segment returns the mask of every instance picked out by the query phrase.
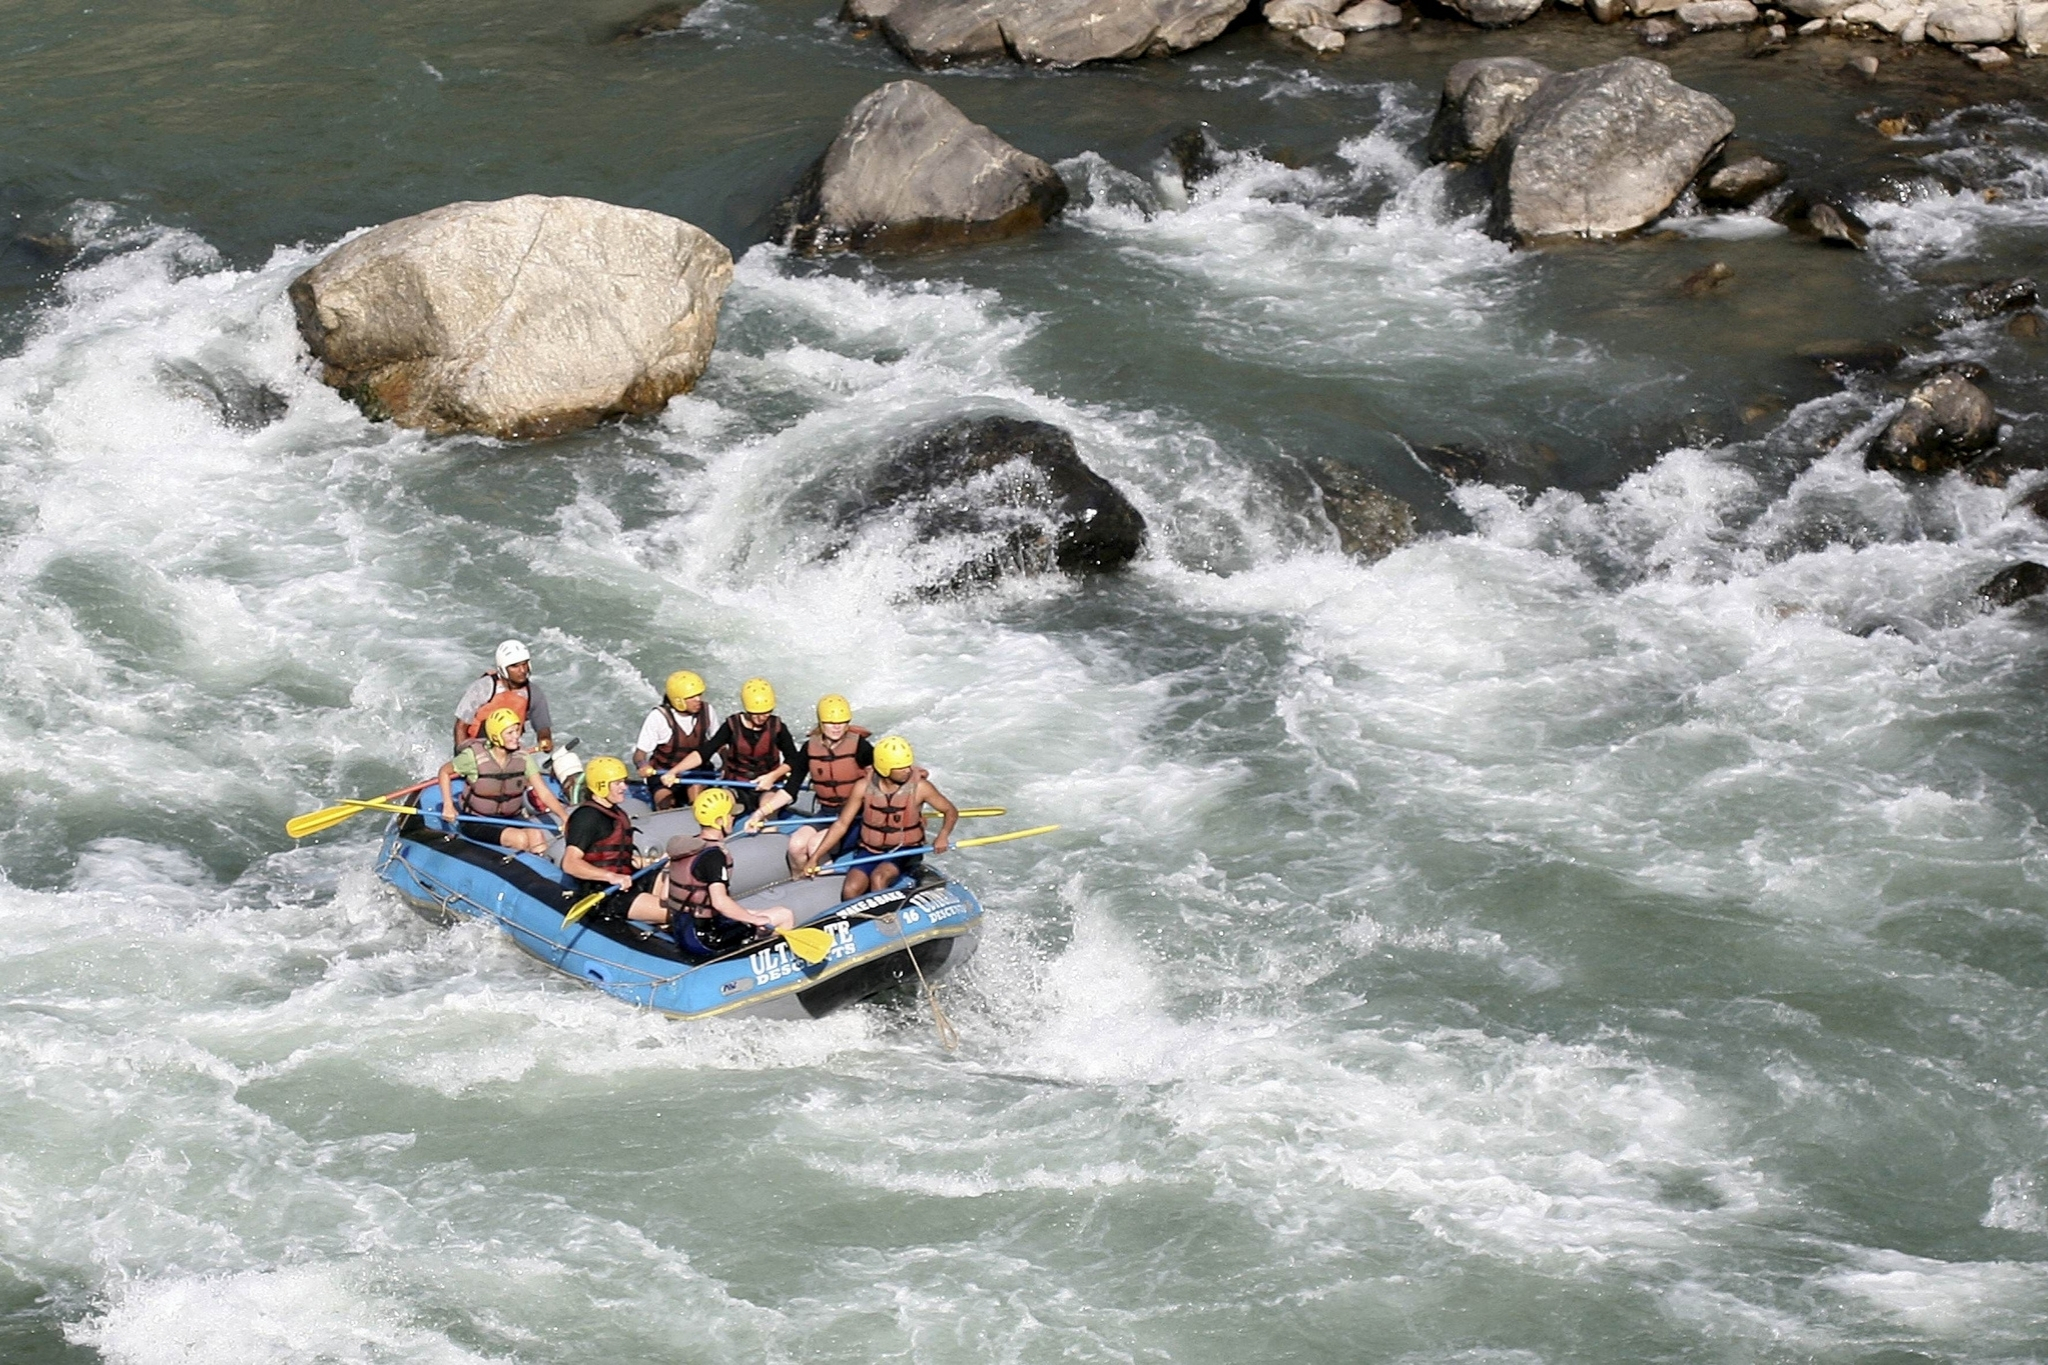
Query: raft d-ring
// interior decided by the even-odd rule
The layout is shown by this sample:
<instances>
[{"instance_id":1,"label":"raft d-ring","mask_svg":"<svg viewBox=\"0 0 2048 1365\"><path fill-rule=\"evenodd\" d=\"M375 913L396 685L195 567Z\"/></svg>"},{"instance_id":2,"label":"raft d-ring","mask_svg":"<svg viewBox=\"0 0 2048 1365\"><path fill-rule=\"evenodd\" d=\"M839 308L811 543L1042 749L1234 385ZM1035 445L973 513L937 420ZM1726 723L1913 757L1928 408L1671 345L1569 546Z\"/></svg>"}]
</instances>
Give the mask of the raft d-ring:
<instances>
[{"instance_id":1,"label":"raft d-ring","mask_svg":"<svg viewBox=\"0 0 2048 1365\"><path fill-rule=\"evenodd\" d=\"M592 981L602 984L606 982L606 978L600 969L593 966L585 968L585 973Z\"/></svg>"}]
</instances>

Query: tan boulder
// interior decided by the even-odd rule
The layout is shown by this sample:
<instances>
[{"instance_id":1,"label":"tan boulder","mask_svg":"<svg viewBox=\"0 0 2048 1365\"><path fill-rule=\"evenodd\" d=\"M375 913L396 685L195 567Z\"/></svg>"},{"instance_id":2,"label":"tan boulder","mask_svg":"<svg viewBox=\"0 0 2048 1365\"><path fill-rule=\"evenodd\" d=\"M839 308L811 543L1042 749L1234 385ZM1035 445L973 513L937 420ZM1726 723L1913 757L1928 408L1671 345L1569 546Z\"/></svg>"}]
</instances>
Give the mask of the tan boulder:
<instances>
[{"instance_id":1,"label":"tan boulder","mask_svg":"<svg viewBox=\"0 0 2048 1365\"><path fill-rule=\"evenodd\" d=\"M344 244L292 282L289 290L302 336L324 367L323 378L375 417L436 433L470 432L515 439L566 433L614 415L651 413L694 385L707 363L716 337L719 306L733 269L729 251L700 228L666 215L578 198L526 195L500 201L455 203L379 226Z\"/></svg>"}]
</instances>

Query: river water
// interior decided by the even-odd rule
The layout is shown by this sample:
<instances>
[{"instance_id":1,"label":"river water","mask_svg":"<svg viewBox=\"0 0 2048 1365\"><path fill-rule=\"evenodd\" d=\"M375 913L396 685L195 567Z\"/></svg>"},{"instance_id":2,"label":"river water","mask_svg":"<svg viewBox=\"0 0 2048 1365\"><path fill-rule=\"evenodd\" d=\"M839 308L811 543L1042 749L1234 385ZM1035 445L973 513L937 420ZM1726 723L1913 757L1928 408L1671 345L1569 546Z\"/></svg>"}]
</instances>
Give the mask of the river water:
<instances>
[{"instance_id":1,"label":"river water","mask_svg":"<svg viewBox=\"0 0 2048 1365\"><path fill-rule=\"evenodd\" d=\"M2039 265L2048 236L2048 118L2037 75L1979 76L1948 53L1892 58L1875 83L1841 71L1846 41L1752 63L1733 34L1672 49L1676 74L1728 101L1748 138L1860 190L1872 250L1835 253L1740 219L1625 244L1513 254L1417 151L1445 67L1464 55L1523 51L1569 66L1641 49L1569 17L1489 36L1434 21L1319 61L1253 28L1181 59L1056 75L1008 68L932 78L962 109L1060 166L1081 193L1063 224L1028 241L916 261L808 265L757 244L761 222L854 100L904 68L808 0L710 0L676 37L615 47L602 7L21 0L0 29L0 212L83 247L65 262L18 240L0 253L0 737L0 1357L12 1362L1161 1361L2010 1361L2048 1354L2048 672L2039 611L1977 612L1971 587L2048 539L2006 489L1865 475L1858 451L1904 390L1820 373L1800 348L1871 339L1983 365L2018 446L2048 437L2048 351L1994 322L1935 325L1967 283ZM774 679L792 715L828 689L911 740L950 794L1065 831L956 858L992 909L983 954L943 995L966 1043L948 1055L913 1001L798 1024L664 1022L552 977L484 928L427 926L372 878L369 819L293 848L283 820L339 796L398 787L440 759L452 699L505 634L528 639L563 731L615 751L671 668ZM689 217L742 251L712 371L658 419L522 449L373 426L309 375L282 291L343 233L451 199L577 193ZM834 555L812 513L902 432L964 410L1057 421L1149 518L1148 552L1121 577L906 603L920 558L883 522ZM1424 539L1370 568L1343 558L1299 471L1327 458L1414 502ZM1156 172L1168 136L1201 119L1238 155L1190 200ZM1406 449L1447 440L1489 447L1497 483L1451 490ZM1886 142L1869 112L1911 108L1926 131ZM1706 299L1677 283L1714 259L1735 277Z\"/></svg>"}]
</instances>

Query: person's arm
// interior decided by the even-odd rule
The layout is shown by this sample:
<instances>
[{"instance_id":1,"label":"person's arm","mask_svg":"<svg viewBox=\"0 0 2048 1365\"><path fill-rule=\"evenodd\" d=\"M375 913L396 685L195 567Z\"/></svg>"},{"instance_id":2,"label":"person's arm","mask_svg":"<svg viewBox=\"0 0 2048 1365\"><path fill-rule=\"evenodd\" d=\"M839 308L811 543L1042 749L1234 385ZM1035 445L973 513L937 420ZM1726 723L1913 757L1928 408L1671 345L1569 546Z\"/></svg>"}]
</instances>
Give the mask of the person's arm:
<instances>
[{"instance_id":1,"label":"person's arm","mask_svg":"<svg viewBox=\"0 0 2048 1365\"><path fill-rule=\"evenodd\" d=\"M650 778L656 775L656 770L651 763L652 756L667 736L669 726L660 706L650 710L639 731L631 755L631 768L635 774L644 778Z\"/></svg>"},{"instance_id":2,"label":"person's arm","mask_svg":"<svg viewBox=\"0 0 2048 1365\"><path fill-rule=\"evenodd\" d=\"M819 859L828 851L836 849L860 814L868 788L868 779L863 775L849 792L837 818L821 838L813 851L811 864L802 871L805 876L815 875L819 870Z\"/></svg>"},{"instance_id":3,"label":"person's arm","mask_svg":"<svg viewBox=\"0 0 2048 1365\"><path fill-rule=\"evenodd\" d=\"M858 767L864 771L872 770L874 762L873 745L867 736L862 736L858 738L855 754Z\"/></svg>"},{"instance_id":4,"label":"person's arm","mask_svg":"<svg viewBox=\"0 0 2048 1365\"><path fill-rule=\"evenodd\" d=\"M731 896L723 882L710 884L708 895L714 910L723 917L751 925L788 928L794 924L794 913L785 906L774 906L762 911L754 911L741 906Z\"/></svg>"},{"instance_id":5,"label":"person's arm","mask_svg":"<svg viewBox=\"0 0 2048 1365\"><path fill-rule=\"evenodd\" d=\"M784 761L780 767L764 776L777 779L767 786L781 785L791 803L797 796L807 772L807 762L787 725L778 726L778 747Z\"/></svg>"},{"instance_id":6,"label":"person's arm","mask_svg":"<svg viewBox=\"0 0 2048 1365\"><path fill-rule=\"evenodd\" d=\"M458 774L454 762L450 761L442 765L438 775L439 790L442 799L441 816L447 828L454 829L454 803L452 789L452 778Z\"/></svg>"},{"instance_id":7,"label":"person's arm","mask_svg":"<svg viewBox=\"0 0 2048 1365\"><path fill-rule=\"evenodd\" d=\"M708 764L711 756L716 755L731 745L733 737L732 733L733 721L728 717L713 732L702 748Z\"/></svg>"},{"instance_id":8,"label":"person's arm","mask_svg":"<svg viewBox=\"0 0 2048 1365\"><path fill-rule=\"evenodd\" d=\"M584 881L608 883L622 889L631 886L631 877L625 874L607 872L588 862L582 850L572 845L565 849L561 864L564 871L573 877Z\"/></svg>"},{"instance_id":9,"label":"person's arm","mask_svg":"<svg viewBox=\"0 0 2048 1365\"><path fill-rule=\"evenodd\" d=\"M528 686L529 705L528 710L528 720L536 732L538 747L545 753L553 748L551 713L546 697L539 685L529 677Z\"/></svg>"},{"instance_id":10,"label":"person's arm","mask_svg":"<svg viewBox=\"0 0 2048 1365\"><path fill-rule=\"evenodd\" d=\"M951 835L959 818L958 808L926 779L920 782L920 796L922 803L938 809L943 817L941 829L932 843L933 851L942 855L949 849Z\"/></svg>"}]
</instances>

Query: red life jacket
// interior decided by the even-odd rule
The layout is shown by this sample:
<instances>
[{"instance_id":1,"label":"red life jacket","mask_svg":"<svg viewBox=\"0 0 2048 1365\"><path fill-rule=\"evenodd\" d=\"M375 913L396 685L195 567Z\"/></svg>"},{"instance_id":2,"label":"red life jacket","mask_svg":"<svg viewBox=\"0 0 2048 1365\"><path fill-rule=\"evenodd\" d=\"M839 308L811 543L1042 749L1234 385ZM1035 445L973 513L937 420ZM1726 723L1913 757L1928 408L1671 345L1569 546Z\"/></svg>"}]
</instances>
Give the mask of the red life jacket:
<instances>
[{"instance_id":1,"label":"red life jacket","mask_svg":"<svg viewBox=\"0 0 2048 1365\"><path fill-rule=\"evenodd\" d=\"M687 717L694 729L685 734L682 723L684 717L664 700L658 707L670 729L670 738L658 745L648 758L648 764L664 771L673 768L691 753L701 753L704 743L709 737L704 724L705 716L703 711Z\"/></svg>"},{"instance_id":2,"label":"red life jacket","mask_svg":"<svg viewBox=\"0 0 2048 1365\"><path fill-rule=\"evenodd\" d=\"M478 776L468 784L460 803L465 814L493 818L515 818L524 813L529 785L526 769L527 757L523 753L509 752L502 763L495 757L488 740L477 738L469 741L464 748L474 754Z\"/></svg>"},{"instance_id":3,"label":"red life jacket","mask_svg":"<svg viewBox=\"0 0 2048 1365\"><path fill-rule=\"evenodd\" d=\"M715 913L710 896L710 883L700 880L695 873L696 858L710 845L701 843L685 857L671 859L667 869L667 885L664 906L671 921L685 915L706 919Z\"/></svg>"},{"instance_id":4,"label":"red life jacket","mask_svg":"<svg viewBox=\"0 0 2048 1365\"><path fill-rule=\"evenodd\" d=\"M519 716L523 726L528 714L529 704L528 686L523 685L515 688L507 684L503 678L494 672L487 672L483 677L493 679L498 689L483 705L479 706L471 719L463 723L463 740L470 740L483 735L485 723L489 715L499 709L511 709Z\"/></svg>"},{"instance_id":5,"label":"red life jacket","mask_svg":"<svg viewBox=\"0 0 2048 1365\"><path fill-rule=\"evenodd\" d=\"M883 853L924 843L922 802L917 795L921 780L915 777L898 787L893 795L883 794L884 779L877 773L869 781L861 812L860 848L869 853Z\"/></svg>"},{"instance_id":6,"label":"red life jacket","mask_svg":"<svg viewBox=\"0 0 2048 1365\"><path fill-rule=\"evenodd\" d=\"M750 781L770 772L780 763L778 739L782 733L782 722L772 713L758 731L749 729L736 714L730 721L730 741L722 753L721 776L730 780Z\"/></svg>"},{"instance_id":7,"label":"red life jacket","mask_svg":"<svg viewBox=\"0 0 2048 1365\"><path fill-rule=\"evenodd\" d=\"M837 813L865 771L859 764L856 757L860 742L872 732L850 724L837 745L824 739L822 728L813 730L807 738L803 751L808 761L808 771L819 808Z\"/></svg>"},{"instance_id":8,"label":"red life jacket","mask_svg":"<svg viewBox=\"0 0 2048 1365\"><path fill-rule=\"evenodd\" d=\"M604 872L630 875L634 870L632 865L635 846L634 829L630 815L620 807L603 805L594 801L585 801L582 806L600 811L612 822L611 830L582 852L586 861Z\"/></svg>"}]
</instances>

